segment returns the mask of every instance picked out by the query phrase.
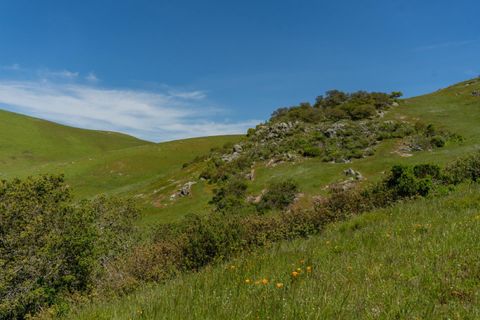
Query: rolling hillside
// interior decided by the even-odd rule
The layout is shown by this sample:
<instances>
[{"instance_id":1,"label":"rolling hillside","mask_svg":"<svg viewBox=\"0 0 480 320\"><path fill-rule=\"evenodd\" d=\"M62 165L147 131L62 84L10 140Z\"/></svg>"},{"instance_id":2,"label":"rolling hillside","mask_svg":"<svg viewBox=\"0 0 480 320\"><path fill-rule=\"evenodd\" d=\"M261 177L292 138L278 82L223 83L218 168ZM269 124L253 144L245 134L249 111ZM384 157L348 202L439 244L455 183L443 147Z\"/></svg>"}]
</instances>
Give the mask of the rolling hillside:
<instances>
[{"instance_id":1,"label":"rolling hillside","mask_svg":"<svg viewBox=\"0 0 480 320\"><path fill-rule=\"evenodd\" d=\"M463 178L456 183L445 165L462 156L478 151L480 146L480 81L478 77L421 97L398 100L392 95L360 92L361 98L388 99L380 108L356 104L366 116L336 119L328 118L328 113L352 106L348 100L324 109L302 106L275 114L288 118L288 112L325 112L321 121L275 122L274 118L241 136L206 137L155 144L118 134L70 128L6 112L0 149L2 178L42 173L64 173L77 199L108 193L135 199L142 210L138 233L130 250L103 266L106 271L91 303L70 302L70 312L63 312L56 304L40 317L61 316L74 319L181 319L192 317L210 319L303 318L339 318L344 319L403 318L476 318L480 316L479 303L478 216L480 192L477 184L480 155L458 162L455 167ZM284 187L295 186L285 206L262 210L260 205L277 182L291 181L276 190L287 197ZM395 165L425 164L422 168L396 166L398 176L391 168ZM355 184L351 189L334 189L345 182ZM345 176L352 170L362 178L356 179ZM186 194L178 195L185 185L192 186ZM128 295L111 298L123 290ZM372 182L384 181L371 189ZM333 135L328 126L337 128ZM191 213L199 214L181 220ZM365 186L364 192L354 193Z\"/></svg>"},{"instance_id":2,"label":"rolling hillside","mask_svg":"<svg viewBox=\"0 0 480 320\"><path fill-rule=\"evenodd\" d=\"M208 202L211 198L213 186L197 179L204 165L200 162L182 170L182 165L198 156L207 154L210 149L241 141L241 136L208 137L154 144L121 134L72 128L37 119L2 111L0 115L0 169L1 177L8 178L43 173L64 173L75 194L80 197L90 197L100 193L118 194L137 198L145 212L144 225L155 224L174 220L192 212L201 213L209 210ZM249 194L258 195L270 182L293 177L299 184L299 188L305 196L300 203L308 203L311 197L323 192L326 185L344 180L344 170L351 168L360 172L366 178L362 183L379 179L386 168L398 163L412 164L431 161L442 164L457 156L480 147L480 105L480 97L473 96L472 92L480 90L480 81L476 79L466 81L424 96L402 100L399 106L386 113L385 120L414 121L421 119L424 123L432 123L439 127L461 135L465 138L463 142L452 142L443 148L406 154L397 153L399 141L391 140L382 142L374 155L345 164L324 162L319 159L303 159L299 161L281 163L273 167L261 162L255 165L255 180L249 183ZM171 201L169 197L190 181L196 181L191 194L187 197Z\"/></svg>"},{"instance_id":3,"label":"rolling hillside","mask_svg":"<svg viewBox=\"0 0 480 320\"><path fill-rule=\"evenodd\" d=\"M210 265L196 273L181 275L163 284L146 287L120 298L103 302L89 303L74 307L67 319L182 319L186 318L209 319L413 319L475 319L480 317L479 301L480 291L478 250L480 241L479 206L480 192L478 184L463 184L451 192L441 192L429 198L399 203L390 208L372 211L346 221L329 225L321 234L309 238L283 242L243 254L227 262ZM343 171L348 167L359 171L367 178L360 184L366 184L384 177L385 170L396 164L434 163L444 165L461 156L478 150L480 146L480 98L472 93L480 90L480 81L476 79L457 84L429 95L403 100L400 106L387 114L384 119L421 120L463 136L465 140L448 143L444 148L408 153L399 152L399 139L383 142L375 155L346 164L326 163L318 159L307 159L292 163L286 162L273 167L261 163L256 165L256 179L248 184L253 195L267 186L269 182L290 177L299 182L300 189L306 196L300 201L306 205L308 197L324 193L325 185L345 179ZM200 200L195 193L190 199Z\"/></svg>"},{"instance_id":4,"label":"rolling hillside","mask_svg":"<svg viewBox=\"0 0 480 320\"><path fill-rule=\"evenodd\" d=\"M143 145L147 145L151 143L118 133L79 129L61 125L51 122L18 114L0 110L0 170L6 174L28 168L32 166L36 166L55 161L66 161L104 152Z\"/></svg>"},{"instance_id":5,"label":"rolling hillside","mask_svg":"<svg viewBox=\"0 0 480 320\"><path fill-rule=\"evenodd\" d=\"M156 189L166 185L169 186L168 191L173 192L182 178L189 179L188 173L181 170L183 164L192 160L196 157L208 153L210 149L223 146L224 144L238 141L241 136L223 136L189 139L157 144L137 139L127 135L111 132L80 129L61 125L47 121L18 114L0 110L0 178L7 179L47 173L64 174L75 195L79 198L90 197L103 193L142 197L147 191L151 193ZM161 213L155 198L152 196L142 203L147 212L152 212L160 216L159 220L166 221L173 219L178 212L183 210L184 204L180 204L180 209L173 208Z\"/></svg>"}]
</instances>

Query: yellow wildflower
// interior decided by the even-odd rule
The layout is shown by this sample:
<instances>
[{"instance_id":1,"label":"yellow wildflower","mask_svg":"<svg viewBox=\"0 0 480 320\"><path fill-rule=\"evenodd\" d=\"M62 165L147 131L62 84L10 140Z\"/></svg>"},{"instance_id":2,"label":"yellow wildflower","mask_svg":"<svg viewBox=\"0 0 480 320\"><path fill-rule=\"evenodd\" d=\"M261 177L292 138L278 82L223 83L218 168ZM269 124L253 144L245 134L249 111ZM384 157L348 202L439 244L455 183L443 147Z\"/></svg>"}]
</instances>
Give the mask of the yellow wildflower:
<instances>
[{"instance_id":1,"label":"yellow wildflower","mask_svg":"<svg viewBox=\"0 0 480 320\"><path fill-rule=\"evenodd\" d=\"M311 266L307 266L306 269L307 272L310 273L312 272L312 267Z\"/></svg>"},{"instance_id":2,"label":"yellow wildflower","mask_svg":"<svg viewBox=\"0 0 480 320\"><path fill-rule=\"evenodd\" d=\"M294 277L296 277L300 274L296 271L294 271L290 274Z\"/></svg>"},{"instance_id":3,"label":"yellow wildflower","mask_svg":"<svg viewBox=\"0 0 480 320\"><path fill-rule=\"evenodd\" d=\"M246 284L250 284L251 282L251 280L250 279L246 279L245 282Z\"/></svg>"},{"instance_id":4,"label":"yellow wildflower","mask_svg":"<svg viewBox=\"0 0 480 320\"><path fill-rule=\"evenodd\" d=\"M269 284L268 283L268 279L264 279L266 278L262 279L262 281L261 281L263 285Z\"/></svg>"},{"instance_id":5,"label":"yellow wildflower","mask_svg":"<svg viewBox=\"0 0 480 320\"><path fill-rule=\"evenodd\" d=\"M278 283L277 282L276 287L280 289L281 287L282 289L284 285L283 284L283 283Z\"/></svg>"}]
</instances>

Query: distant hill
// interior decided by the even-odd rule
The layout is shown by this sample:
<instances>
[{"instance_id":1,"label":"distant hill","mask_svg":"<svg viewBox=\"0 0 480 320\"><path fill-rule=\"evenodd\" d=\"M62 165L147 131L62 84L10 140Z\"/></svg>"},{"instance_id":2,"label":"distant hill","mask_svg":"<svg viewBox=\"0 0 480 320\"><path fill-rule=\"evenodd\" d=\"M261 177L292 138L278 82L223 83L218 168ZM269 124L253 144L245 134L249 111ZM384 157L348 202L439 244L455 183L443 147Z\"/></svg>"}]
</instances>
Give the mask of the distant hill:
<instances>
[{"instance_id":1,"label":"distant hill","mask_svg":"<svg viewBox=\"0 0 480 320\"><path fill-rule=\"evenodd\" d=\"M80 197L91 196L101 193L123 193L134 195L145 185L171 175L180 170L183 164L192 160L196 157L209 152L212 148L221 147L226 143L239 140L240 136L223 136L188 139L162 143L153 143L115 132L79 129L11 112L0 110L0 178L6 179L44 173L65 174L68 183L73 187L74 193Z\"/></svg>"},{"instance_id":2,"label":"distant hill","mask_svg":"<svg viewBox=\"0 0 480 320\"><path fill-rule=\"evenodd\" d=\"M17 167L36 165L47 162L78 158L101 152L151 144L151 143L127 135L114 132L87 130L61 125L48 121L6 111L0 109L0 166Z\"/></svg>"},{"instance_id":3,"label":"distant hill","mask_svg":"<svg viewBox=\"0 0 480 320\"><path fill-rule=\"evenodd\" d=\"M215 185L198 179L205 167L204 158L192 162L196 157L207 156L212 148L220 152L231 153L232 145L242 140L242 136L227 136L196 138L156 144L117 133L78 129L0 110L0 177L7 178L42 173L64 173L75 194L81 197L89 197L101 193L118 194L135 197L145 210L144 224L149 225L173 220L193 212L199 213L207 211L212 207L208 204ZM248 182L248 195L257 196L272 181L291 178L297 181L303 196L299 204L308 203L312 197L325 192L325 186L346 180L344 171L350 168L361 173L365 179L361 183L379 179L386 168L397 163L412 164L422 162L432 162L443 164L455 157L480 147L480 98L477 94L480 90L480 80L471 79L423 96L399 100L399 106L389 109L380 120L414 123L420 121L462 136L463 142L450 141L442 148L412 152L401 152L402 139L386 140L375 146L375 154L354 160L350 163L331 163L317 157L302 157L292 161L281 161L272 166L266 161L256 161L253 167L255 174L254 180ZM189 181L195 182L190 195L172 200L170 197ZM183 169L185 163L192 163Z\"/></svg>"}]
</instances>

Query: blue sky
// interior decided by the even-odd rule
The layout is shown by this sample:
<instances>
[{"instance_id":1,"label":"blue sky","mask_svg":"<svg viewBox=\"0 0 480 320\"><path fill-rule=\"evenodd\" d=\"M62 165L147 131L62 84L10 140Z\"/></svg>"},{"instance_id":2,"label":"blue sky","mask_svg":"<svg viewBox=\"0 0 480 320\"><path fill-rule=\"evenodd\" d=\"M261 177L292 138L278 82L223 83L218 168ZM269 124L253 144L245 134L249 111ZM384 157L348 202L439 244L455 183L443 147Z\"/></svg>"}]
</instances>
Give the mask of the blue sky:
<instances>
[{"instance_id":1,"label":"blue sky","mask_svg":"<svg viewBox=\"0 0 480 320\"><path fill-rule=\"evenodd\" d=\"M480 2L467 0L450 1L438 0L363 0L313 1L291 0L197 1L193 0L157 1L104 1L54 1L0 0L0 108L28 114L80 127L121 131L154 141L161 141L187 137L240 132L267 118L275 108L312 100L328 89L355 90L402 91L408 96L422 94L480 74Z\"/></svg>"}]
</instances>

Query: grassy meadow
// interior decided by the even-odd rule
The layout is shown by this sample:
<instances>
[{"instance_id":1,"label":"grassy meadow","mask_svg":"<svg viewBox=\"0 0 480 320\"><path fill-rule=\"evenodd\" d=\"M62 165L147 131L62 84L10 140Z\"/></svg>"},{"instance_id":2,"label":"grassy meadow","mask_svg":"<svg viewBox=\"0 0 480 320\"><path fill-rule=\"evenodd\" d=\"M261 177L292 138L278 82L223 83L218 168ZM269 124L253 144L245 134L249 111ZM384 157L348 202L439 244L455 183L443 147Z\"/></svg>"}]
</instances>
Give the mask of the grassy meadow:
<instances>
[{"instance_id":1,"label":"grassy meadow","mask_svg":"<svg viewBox=\"0 0 480 320\"><path fill-rule=\"evenodd\" d=\"M480 315L480 258L477 253L480 249L480 187L476 185L465 185L450 195L398 204L391 208L372 212L330 226L319 236L280 243L269 248L260 249L223 264L208 267L197 273L184 275L164 284L145 288L119 299L81 306L65 318L72 319L478 319Z\"/></svg>"},{"instance_id":2,"label":"grassy meadow","mask_svg":"<svg viewBox=\"0 0 480 320\"><path fill-rule=\"evenodd\" d=\"M198 156L207 154L210 149L239 141L242 136L224 136L189 139L155 144L117 133L87 130L72 128L37 119L2 111L0 115L0 178L24 177L32 174L49 173L63 173L78 198L91 197L101 193L121 195L138 199L144 213L141 225L148 226L177 220L186 214L207 212L210 208L208 202L211 198L213 186L197 180L202 167L201 163L182 169L182 165ZM326 192L325 185L345 180L343 172L347 167L360 171L366 179L364 183L380 179L385 169L395 164L412 164L426 162L444 164L457 157L480 147L480 125L480 109L478 98L471 95L472 90L480 90L480 80L469 80L427 95L403 100L400 106L392 109L385 115L385 119L420 120L461 135L465 138L464 142L449 143L443 148L412 153L408 158L396 152L399 142L394 140L385 141L378 146L375 155L346 164L323 163L320 159L303 159L294 163L284 163L270 168L261 163L255 167L255 180L249 183L249 193L256 196L272 181L291 178L298 182L300 191L305 195L305 203L312 196ZM170 202L170 195L176 192L185 182L199 181L193 188L191 196Z\"/></svg>"}]
</instances>

